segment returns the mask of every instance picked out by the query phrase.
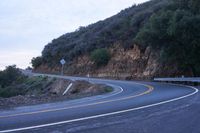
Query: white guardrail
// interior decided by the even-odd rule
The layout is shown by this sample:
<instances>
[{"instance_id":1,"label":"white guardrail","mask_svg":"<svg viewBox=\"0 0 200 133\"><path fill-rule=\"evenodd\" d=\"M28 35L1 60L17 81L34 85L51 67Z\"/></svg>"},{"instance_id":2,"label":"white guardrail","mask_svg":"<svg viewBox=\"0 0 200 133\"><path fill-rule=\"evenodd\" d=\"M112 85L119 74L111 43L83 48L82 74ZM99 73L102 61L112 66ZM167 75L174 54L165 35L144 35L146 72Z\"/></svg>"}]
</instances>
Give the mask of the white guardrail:
<instances>
[{"instance_id":1,"label":"white guardrail","mask_svg":"<svg viewBox=\"0 0 200 133\"><path fill-rule=\"evenodd\" d=\"M186 77L182 78L154 78L154 81L158 81L169 82L187 82L200 83L200 77Z\"/></svg>"}]
</instances>

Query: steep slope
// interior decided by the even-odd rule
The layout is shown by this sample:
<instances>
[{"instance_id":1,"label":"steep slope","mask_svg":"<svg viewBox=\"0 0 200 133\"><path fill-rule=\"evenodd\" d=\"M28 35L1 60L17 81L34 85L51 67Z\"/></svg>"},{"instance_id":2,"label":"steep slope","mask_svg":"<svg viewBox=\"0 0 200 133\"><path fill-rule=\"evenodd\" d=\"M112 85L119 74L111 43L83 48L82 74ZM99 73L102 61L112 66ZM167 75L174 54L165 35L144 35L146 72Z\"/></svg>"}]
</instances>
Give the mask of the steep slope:
<instances>
[{"instance_id":1,"label":"steep slope","mask_svg":"<svg viewBox=\"0 0 200 133\"><path fill-rule=\"evenodd\" d=\"M110 18L85 27L81 27L74 32L65 34L46 45L42 53L42 57L37 57L32 60L32 64L36 71L49 72L60 72L60 65L58 61L63 58L67 61L67 65L65 68L65 73L73 75L85 75L89 72L95 76L102 76L130 78L141 78L157 76L165 76L194 75L199 75L199 60L200 40L197 38L200 38L198 29L200 29L199 20L199 8L200 3L196 0L153 0L143 4L131 7L122 11L118 14ZM106 48L112 57L106 66L97 67L94 62L90 58L90 52L100 48ZM190 47L192 52L188 52L186 47ZM186 38L182 32L187 33L188 37ZM190 28L191 24L196 26ZM177 51L180 46L181 50Z\"/></svg>"}]
</instances>

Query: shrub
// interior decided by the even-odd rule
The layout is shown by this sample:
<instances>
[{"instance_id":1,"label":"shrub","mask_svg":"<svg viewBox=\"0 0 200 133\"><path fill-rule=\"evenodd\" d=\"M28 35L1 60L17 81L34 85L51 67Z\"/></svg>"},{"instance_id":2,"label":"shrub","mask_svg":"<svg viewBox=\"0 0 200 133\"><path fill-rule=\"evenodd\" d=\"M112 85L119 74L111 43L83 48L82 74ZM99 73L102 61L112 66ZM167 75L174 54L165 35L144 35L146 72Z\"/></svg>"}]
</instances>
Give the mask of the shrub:
<instances>
[{"instance_id":1,"label":"shrub","mask_svg":"<svg viewBox=\"0 0 200 133\"><path fill-rule=\"evenodd\" d=\"M111 57L107 49L101 48L103 49L98 49L93 51L91 54L91 60L94 61L97 66L100 66L107 65L107 64Z\"/></svg>"},{"instance_id":2,"label":"shrub","mask_svg":"<svg viewBox=\"0 0 200 133\"><path fill-rule=\"evenodd\" d=\"M23 75L21 71L17 68L16 67L15 65L11 66L6 67L6 68L5 70L0 72L0 84L2 88L3 88L10 85L15 83L19 83L23 82L23 81L26 77L27 76Z\"/></svg>"},{"instance_id":3,"label":"shrub","mask_svg":"<svg viewBox=\"0 0 200 133\"><path fill-rule=\"evenodd\" d=\"M43 62L42 57L35 57L37 58L33 58L31 61L32 67L35 68L39 67L42 63Z\"/></svg>"}]
</instances>

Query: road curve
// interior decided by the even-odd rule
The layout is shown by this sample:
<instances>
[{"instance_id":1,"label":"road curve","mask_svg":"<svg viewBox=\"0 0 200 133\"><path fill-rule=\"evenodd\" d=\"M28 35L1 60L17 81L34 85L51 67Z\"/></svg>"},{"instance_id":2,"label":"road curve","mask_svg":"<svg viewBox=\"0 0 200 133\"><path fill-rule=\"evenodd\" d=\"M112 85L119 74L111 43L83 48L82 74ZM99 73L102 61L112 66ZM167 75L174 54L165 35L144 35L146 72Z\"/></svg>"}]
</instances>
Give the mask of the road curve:
<instances>
[{"instance_id":1,"label":"road curve","mask_svg":"<svg viewBox=\"0 0 200 133\"><path fill-rule=\"evenodd\" d=\"M176 85L160 83L150 82L121 81L119 80L93 79L91 77L90 82L107 84L115 87L116 91L110 94L100 96L96 96L70 101L66 101L39 105L20 107L8 110L0 110L0 133L11 132L39 132L44 128L54 128L54 126L66 124L71 124L83 121L87 121L93 119L100 119L101 117L112 116L119 114L143 109L148 108L167 103L172 102L186 98L195 95L198 91L196 88L187 86ZM60 76L55 77L59 77L74 80L88 80L88 78ZM54 77L56 75L47 75Z\"/></svg>"}]
</instances>

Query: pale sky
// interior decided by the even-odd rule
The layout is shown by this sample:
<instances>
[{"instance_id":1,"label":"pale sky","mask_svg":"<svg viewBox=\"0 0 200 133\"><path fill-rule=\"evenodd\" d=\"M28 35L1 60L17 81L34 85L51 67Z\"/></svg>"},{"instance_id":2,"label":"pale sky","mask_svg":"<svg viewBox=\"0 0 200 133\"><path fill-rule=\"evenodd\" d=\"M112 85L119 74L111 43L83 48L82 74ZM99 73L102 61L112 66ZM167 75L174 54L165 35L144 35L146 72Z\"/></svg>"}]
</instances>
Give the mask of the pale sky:
<instances>
[{"instance_id":1,"label":"pale sky","mask_svg":"<svg viewBox=\"0 0 200 133\"><path fill-rule=\"evenodd\" d=\"M6 66L14 64L21 68L26 68L27 66L31 66L30 62L32 58L41 55L41 52L45 45L52 40L68 32L72 32L81 26L87 26L87 25L109 17L116 14L122 10L135 4L142 3L148 0L0 0L0 70L4 69Z\"/></svg>"}]
</instances>

